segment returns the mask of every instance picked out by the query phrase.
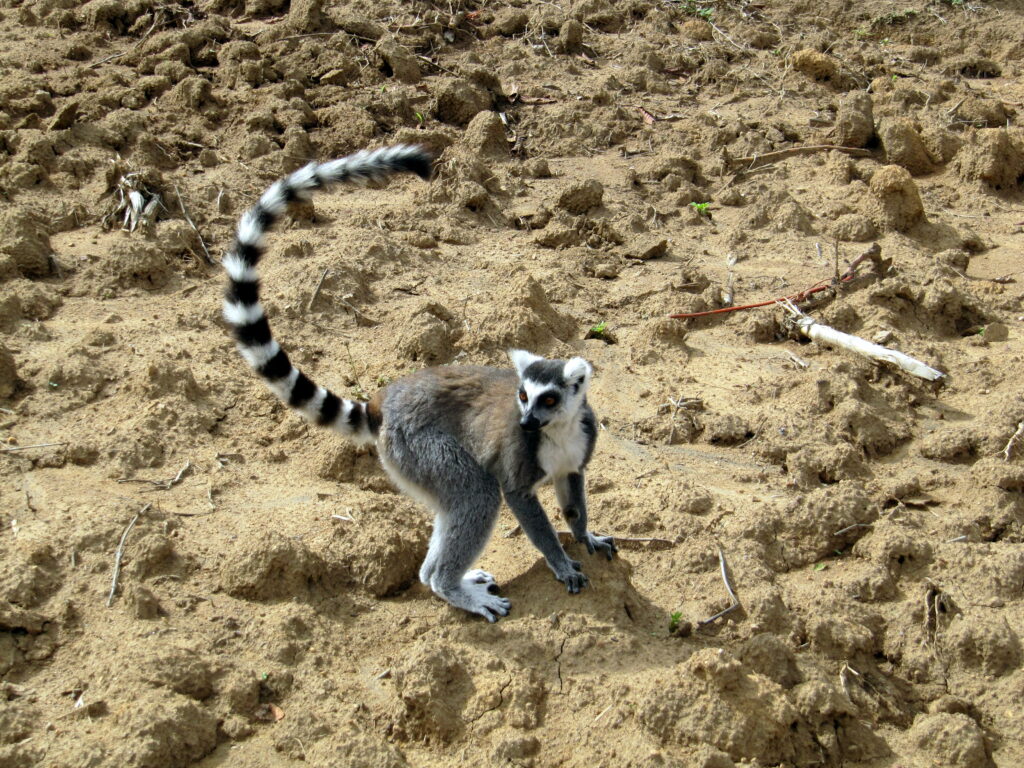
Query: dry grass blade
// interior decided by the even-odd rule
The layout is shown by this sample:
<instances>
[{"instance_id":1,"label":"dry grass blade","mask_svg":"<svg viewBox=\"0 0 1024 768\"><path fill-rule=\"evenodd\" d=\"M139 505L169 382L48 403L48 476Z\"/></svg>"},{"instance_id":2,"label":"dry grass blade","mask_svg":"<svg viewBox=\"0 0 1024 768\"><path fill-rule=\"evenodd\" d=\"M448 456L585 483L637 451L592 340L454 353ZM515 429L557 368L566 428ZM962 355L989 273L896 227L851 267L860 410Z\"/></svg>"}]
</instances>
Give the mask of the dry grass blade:
<instances>
[{"instance_id":1,"label":"dry grass blade","mask_svg":"<svg viewBox=\"0 0 1024 768\"><path fill-rule=\"evenodd\" d=\"M191 468L191 462L189 459L174 477L167 480L156 480L125 478L119 478L116 482L123 483L136 483L149 484L153 485L155 490L168 490L180 482Z\"/></svg>"}]
</instances>

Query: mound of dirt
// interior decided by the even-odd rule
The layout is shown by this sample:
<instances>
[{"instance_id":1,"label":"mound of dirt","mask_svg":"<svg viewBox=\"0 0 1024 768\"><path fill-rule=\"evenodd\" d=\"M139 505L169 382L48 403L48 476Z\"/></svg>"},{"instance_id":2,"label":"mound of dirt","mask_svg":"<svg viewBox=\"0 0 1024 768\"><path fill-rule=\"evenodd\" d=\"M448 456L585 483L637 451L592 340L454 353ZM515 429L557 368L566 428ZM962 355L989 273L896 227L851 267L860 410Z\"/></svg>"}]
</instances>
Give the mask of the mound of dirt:
<instances>
[{"instance_id":1,"label":"mound of dirt","mask_svg":"<svg viewBox=\"0 0 1024 768\"><path fill-rule=\"evenodd\" d=\"M321 559L300 542L289 539L271 531L265 538L246 544L226 556L221 567L220 583L225 592L235 597L262 600L298 597L308 594L308 589L323 575L324 565Z\"/></svg>"}]
</instances>

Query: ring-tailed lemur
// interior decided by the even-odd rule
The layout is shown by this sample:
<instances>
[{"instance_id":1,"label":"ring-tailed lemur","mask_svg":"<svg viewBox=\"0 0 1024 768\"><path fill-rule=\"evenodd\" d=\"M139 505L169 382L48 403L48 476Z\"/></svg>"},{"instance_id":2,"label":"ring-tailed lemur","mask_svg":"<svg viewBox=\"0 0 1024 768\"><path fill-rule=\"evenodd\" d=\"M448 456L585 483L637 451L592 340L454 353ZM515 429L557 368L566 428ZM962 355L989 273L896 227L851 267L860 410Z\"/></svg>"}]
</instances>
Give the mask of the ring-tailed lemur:
<instances>
[{"instance_id":1,"label":"ring-tailed lemur","mask_svg":"<svg viewBox=\"0 0 1024 768\"><path fill-rule=\"evenodd\" d=\"M398 145L319 164L312 163L272 185L240 219L234 244L222 262L230 280L224 303L224 317L233 326L240 353L283 401L316 423L335 430L356 442L377 444L380 461L398 487L435 512L433 534L418 578L448 603L493 621L509 612L510 602L497 595L493 576L470 568L489 540L503 495L530 541L540 550L556 577L574 594L588 583L579 565L566 554L535 493L541 484L553 481L558 502L575 536L592 553L600 549L610 560L616 549L612 539L588 532L583 471L591 456L596 438L596 421L585 397L593 368L583 359L549 360L518 349L509 353L515 370L465 366L428 368L393 382L367 402L342 399L312 381L294 366L273 337L259 298L257 265L264 251L263 236L293 200L305 200L315 190L340 182L381 178L397 172L413 172L427 181L431 174L431 157L421 147Z\"/></svg>"}]
</instances>

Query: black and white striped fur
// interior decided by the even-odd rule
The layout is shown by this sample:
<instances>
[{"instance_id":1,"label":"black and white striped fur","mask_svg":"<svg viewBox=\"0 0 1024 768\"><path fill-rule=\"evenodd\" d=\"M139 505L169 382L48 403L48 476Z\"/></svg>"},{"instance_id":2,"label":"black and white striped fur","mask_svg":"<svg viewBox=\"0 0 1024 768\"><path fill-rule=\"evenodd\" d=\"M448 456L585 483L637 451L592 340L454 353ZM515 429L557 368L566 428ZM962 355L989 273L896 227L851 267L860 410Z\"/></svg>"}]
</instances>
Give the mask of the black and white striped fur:
<instances>
[{"instance_id":1,"label":"black and white striped fur","mask_svg":"<svg viewBox=\"0 0 1024 768\"><path fill-rule=\"evenodd\" d=\"M356 442L374 442L376 431L365 402L343 399L313 382L290 362L287 354L273 338L259 295L258 264L265 251L264 236L285 211L290 202L308 200L313 192L340 183L362 183L383 178L396 173L411 172L426 180L431 176L431 157L422 147L408 145L397 145L372 151L363 150L347 157L320 164L311 163L270 186L255 205L240 218L233 246L222 262L230 280L223 305L224 317L233 328L240 353L279 398L317 424L337 431Z\"/></svg>"}]
</instances>

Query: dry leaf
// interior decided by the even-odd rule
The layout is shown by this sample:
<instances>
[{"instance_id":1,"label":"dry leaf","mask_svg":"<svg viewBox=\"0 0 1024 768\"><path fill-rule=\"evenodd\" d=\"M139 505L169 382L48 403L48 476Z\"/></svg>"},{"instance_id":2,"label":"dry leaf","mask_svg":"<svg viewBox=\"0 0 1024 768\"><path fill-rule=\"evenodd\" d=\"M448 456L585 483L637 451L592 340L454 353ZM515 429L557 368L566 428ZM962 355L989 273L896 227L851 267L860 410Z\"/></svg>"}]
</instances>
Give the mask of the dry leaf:
<instances>
[{"instance_id":1,"label":"dry leaf","mask_svg":"<svg viewBox=\"0 0 1024 768\"><path fill-rule=\"evenodd\" d=\"M253 715L255 719L267 722L277 722L284 718L285 714L283 710L275 704L271 703L267 703L259 706L256 710Z\"/></svg>"}]
</instances>

